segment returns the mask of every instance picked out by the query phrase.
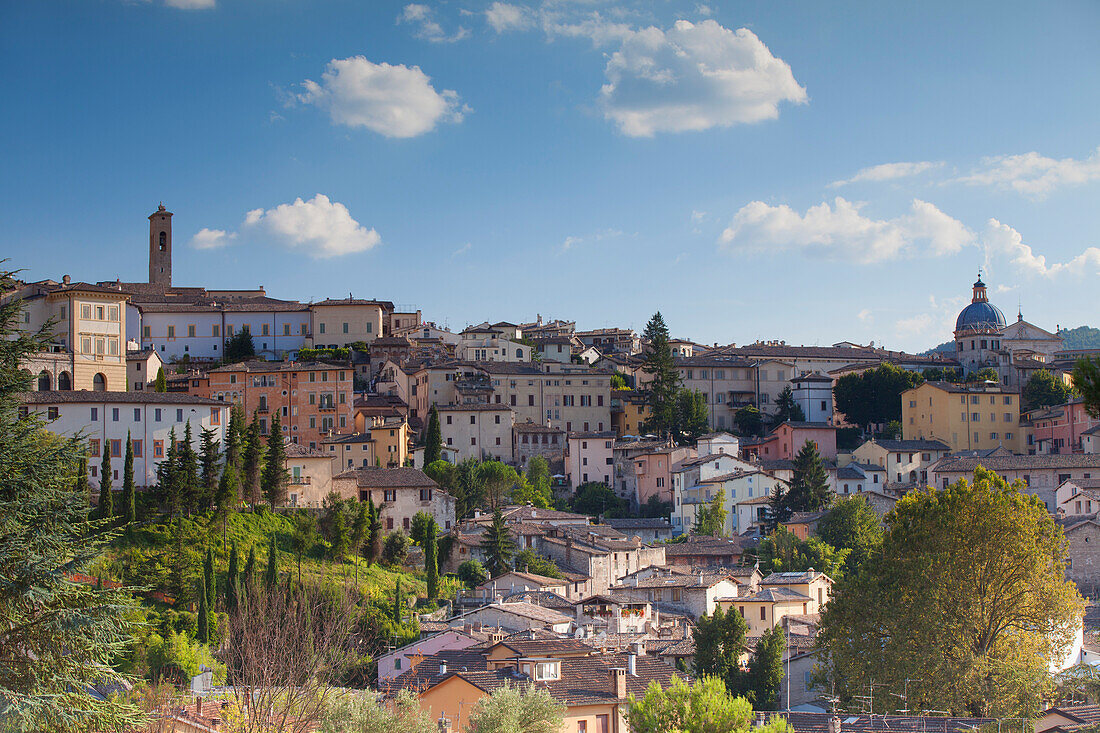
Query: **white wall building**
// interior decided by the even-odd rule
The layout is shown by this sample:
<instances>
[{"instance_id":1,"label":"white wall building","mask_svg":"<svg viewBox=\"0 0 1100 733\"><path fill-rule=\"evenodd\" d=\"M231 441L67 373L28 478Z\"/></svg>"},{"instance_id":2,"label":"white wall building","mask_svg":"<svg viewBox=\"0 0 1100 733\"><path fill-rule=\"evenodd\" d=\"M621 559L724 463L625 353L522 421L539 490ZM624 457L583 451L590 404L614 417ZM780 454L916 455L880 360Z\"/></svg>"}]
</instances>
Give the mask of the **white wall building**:
<instances>
[{"instance_id":1,"label":"white wall building","mask_svg":"<svg viewBox=\"0 0 1100 733\"><path fill-rule=\"evenodd\" d=\"M795 403L800 406L804 414L805 421L812 422L830 423L833 416L833 379L818 372L812 372L790 380Z\"/></svg>"},{"instance_id":2,"label":"white wall building","mask_svg":"<svg viewBox=\"0 0 1100 733\"><path fill-rule=\"evenodd\" d=\"M614 433L609 431L603 432L574 432L567 436L566 468L570 483L575 488L587 482L602 482L611 487L614 476Z\"/></svg>"},{"instance_id":3,"label":"white wall building","mask_svg":"<svg viewBox=\"0 0 1100 733\"><path fill-rule=\"evenodd\" d=\"M493 460L512 463L512 431L515 416L510 407L498 404L473 403L437 407L444 446L456 449L458 462L470 458L481 459L487 456Z\"/></svg>"}]
</instances>

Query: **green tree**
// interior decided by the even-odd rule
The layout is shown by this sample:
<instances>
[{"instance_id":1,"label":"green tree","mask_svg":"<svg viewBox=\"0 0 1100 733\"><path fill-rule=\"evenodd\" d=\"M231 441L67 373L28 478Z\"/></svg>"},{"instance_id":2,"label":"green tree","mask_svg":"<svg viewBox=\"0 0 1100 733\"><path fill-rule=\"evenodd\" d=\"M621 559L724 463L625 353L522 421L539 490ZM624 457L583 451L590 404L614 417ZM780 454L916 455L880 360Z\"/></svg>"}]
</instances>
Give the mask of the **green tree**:
<instances>
[{"instance_id":1,"label":"green tree","mask_svg":"<svg viewBox=\"0 0 1100 733\"><path fill-rule=\"evenodd\" d=\"M183 503L182 488L178 463L177 438L174 427L169 430L167 451L164 458L157 467L158 485L157 495L170 517L178 516L182 510Z\"/></svg>"},{"instance_id":2,"label":"green tree","mask_svg":"<svg viewBox=\"0 0 1100 733\"><path fill-rule=\"evenodd\" d=\"M452 489L456 502L456 518L463 518L469 515L472 510L485 505L486 489L480 470L480 465L474 458L468 458L457 465L455 471L455 480Z\"/></svg>"},{"instance_id":3,"label":"green tree","mask_svg":"<svg viewBox=\"0 0 1100 733\"><path fill-rule=\"evenodd\" d=\"M207 547L203 568L204 590L208 598L210 610L213 611L217 595L216 590L216 576L213 553L211 549Z\"/></svg>"},{"instance_id":4,"label":"green tree","mask_svg":"<svg viewBox=\"0 0 1100 733\"><path fill-rule=\"evenodd\" d=\"M424 465L427 466L442 459L442 441L441 428L437 408L433 403L430 411L426 434L423 461Z\"/></svg>"},{"instance_id":5,"label":"green tree","mask_svg":"<svg viewBox=\"0 0 1100 733\"><path fill-rule=\"evenodd\" d=\"M444 489L449 491L453 490L456 478L456 467L442 458L433 462L426 464L424 468L424 473L437 483Z\"/></svg>"},{"instance_id":6,"label":"green tree","mask_svg":"<svg viewBox=\"0 0 1100 733\"><path fill-rule=\"evenodd\" d=\"M402 594L400 577L397 577L395 591L391 615L391 620L396 626L400 626L403 621L403 615L404 595Z\"/></svg>"},{"instance_id":7,"label":"green tree","mask_svg":"<svg viewBox=\"0 0 1100 733\"><path fill-rule=\"evenodd\" d=\"M225 587L225 610L231 613L236 611L240 592L240 577L238 545L234 542L231 547L228 564Z\"/></svg>"},{"instance_id":8,"label":"green tree","mask_svg":"<svg viewBox=\"0 0 1100 733\"><path fill-rule=\"evenodd\" d=\"M103 440L102 453L99 502L97 508L97 515L101 518L110 519L114 514L112 482L111 449L109 440Z\"/></svg>"},{"instance_id":9,"label":"green tree","mask_svg":"<svg viewBox=\"0 0 1100 733\"><path fill-rule=\"evenodd\" d=\"M382 550L381 559L383 564L396 568L402 566L406 561L410 544L410 539L400 530L391 533L386 537Z\"/></svg>"},{"instance_id":10,"label":"green tree","mask_svg":"<svg viewBox=\"0 0 1100 733\"><path fill-rule=\"evenodd\" d=\"M278 582L278 552L277 539L276 535L272 533L269 540L267 563L264 576L264 587L268 592L272 592L275 588Z\"/></svg>"},{"instance_id":11,"label":"green tree","mask_svg":"<svg viewBox=\"0 0 1100 733\"><path fill-rule=\"evenodd\" d=\"M239 472L233 465L226 463L223 469L214 498L214 503L218 513L224 516L239 505L240 501Z\"/></svg>"},{"instance_id":12,"label":"green tree","mask_svg":"<svg viewBox=\"0 0 1100 733\"><path fill-rule=\"evenodd\" d=\"M515 686L507 684L481 697L470 712L466 733L553 733L561 729L566 709L565 705L554 700L548 691L530 686Z\"/></svg>"},{"instance_id":13,"label":"green tree","mask_svg":"<svg viewBox=\"0 0 1100 733\"><path fill-rule=\"evenodd\" d=\"M481 545L486 557L486 567L493 578L511 570L511 564L516 545L506 524L501 512L498 508L494 514L492 521L486 529Z\"/></svg>"},{"instance_id":14,"label":"green tree","mask_svg":"<svg viewBox=\"0 0 1100 733\"><path fill-rule=\"evenodd\" d=\"M429 528L434 528L436 534L438 534L438 525L432 515L423 511L418 511L411 523L409 538L418 546L423 546L428 537Z\"/></svg>"},{"instance_id":15,"label":"green tree","mask_svg":"<svg viewBox=\"0 0 1100 733\"><path fill-rule=\"evenodd\" d=\"M726 536L725 528L728 512L725 506L725 493L724 488L720 488L715 496L706 504L698 508L695 524L693 528L693 534L717 537Z\"/></svg>"},{"instance_id":16,"label":"green tree","mask_svg":"<svg viewBox=\"0 0 1100 733\"><path fill-rule=\"evenodd\" d=\"M457 578L468 588L472 589L489 579L489 574L480 561L476 560L468 560L460 564L457 570Z\"/></svg>"},{"instance_id":17,"label":"green tree","mask_svg":"<svg viewBox=\"0 0 1100 733\"><path fill-rule=\"evenodd\" d=\"M434 601L439 596L439 582L438 561L437 526L434 521L428 525L423 544L427 590L427 598L429 602Z\"/></svg>"},{"instance_id":18,"label":"green tree","mask_svg":"<svg viewBox=\"0 0 1100 733\"><path fill-rule=\"evenodd\" d=\"M241 578L240 586L244 594L248 593L254 583L256 570L256 564L255 545L250 547Z\"/></svg>"},{"instance_id":19,"label":"green tree","mask_svg":"<svg viewBox=\"0 0 1100 733\"><path fill-rule=\"evenodd\" d=\"M704 396L701 391L682 388L677 391L676 400L675 441L680 445L692 445L703 435L709 431L708 410Z\"/></svg>"},{"instance_id":20,"label":"green tree","mask_svg":"<svg viewBox=\"0 0 1100 733\"><path fill-rule=\"evenodd\" d=\"M753 707L744 697L734 697L720 678L709 675L690 684L677 676L663 689L657 681L652 681L641 700L632 699L626 715L631 731L637 733L750 733L789 733L793 730L783 717L774 717L763 726L753 726Z\"/></svg>"},{"instance_id":21,"label":"green tree","mask_svg":"<svg viewBox=\"0 0 1100 733\"><path fill-rule=\"evenodd\" d=\"M552 478L547 461L542 455L535 455L528 460L525 476L526 481L542 499L545 504L544 508L549 507L553 497L552 492Z\"/></svg>"},{"instance_id":22,"label":"green tree","mask_svg":"<svg viewBox=\"0 0 1100 733\"><path fill-rule=\"evenodd\" d=\"M639 515L644 518L669 518L673 510L673 505L671 501L661 500L656 494L652 494L639 508Z\"/></svg>"},{"instance_id":23,"label":"green tree","mask_svg":"<svg viewBox=\"0 0 1100 733\"><path fill-rule=\"evenodd\" d=\"M84 499L90 502L90 490L88 478L88 464L86 455L81 454L78 467L76 473L76 479L73 492L86 498Z\"/></svg>"},{"instance_id":24,"label":"green tree","mask_svg":"<svg viewBox=\"0 0 1100 733\"><path fill-rule=\"evenodd\" d=\"M887 516L882 549L874 554L858 574L839 584L822 615L818 638L841 699L864 693L871 678L886 689L902 689L907 678L920 680L909 686L907 706L912 709L935 709L982 717L1035 716L1052 684L1048 662L1070 643L1080 620L1083 606L1074 584L1065 578L1067 545L1061 529L1039 499L1022 493L993 472L978 467L972 484L962 480L942 490L928 488L906 494Z\"/></svg>"},{"instance_id":25,"label":"green tree","mask_svg":"<svg viewBox=\"0 0 1100 733\"><path fill-rule=\"evenodd\" d=\"M1073 388L1057 378L1049 371L1045 369L1040 369L1031 375L1024 387L1022 396L1024 402L1030 410L1064 404L1074 396Z\"/></svg>"},{"instance_id":26,"label":"green tree","mask_svg":"<svg viewBox=\"0 0 1100 733\"><path fill-rule=\"evenodd\" d=\"M763 431L763 421L761 413L755 406L750 405L738 409L734 415L734 419L739 435L748 437L751 436L760 436Z\"/></svg>"},{"instance_id":27,"label":"green tree","mask_svg":"<svg viewBox=\"0 0 1100 733\"><path fill-rule=\"evenodd\" d=\"M261 477L264 465L264 454L262 436L260 428L258 412L254 412L252 421L244 430L242 439L241 460L242 467L241 474L241 490L242 498L253 506L259 503L262 495L261 490Z\"/></svg>"},{"instance_id":28,"label":"green tree","mask_svg":"<svg viewBox=\"0 0 1100 733\"><path fill-rule=\"evenodd\" d=\"M695 646L694 671L697 676L712 675L720 678L730 690L740 690L744 683L743 674L739 664L739 659L744 650L748 626L737 609L731 608L725 613L719 604L711 615L701 615L696 626L692 631L693 641Z\"/></svg>"},{"instance_id":29,"label":"green tree","mask_svg":"<svg viewBox=\"0 0 1100 733\"><path fill-rule=\"evenodd\" d=\"M777 410L774 419L775 424L781 424L787 421L800 422L805 420L805 416L801 407L795 400L791 386L785 386L776 397L775 403Z\"/></svg>"},{"instance_id":30,"label":"green tree","mask_svg":"<svg viewBox=\"0 0 1100 733\"><path fill-rule=\"evenodd\" d=\"M850 553L847 549L838 550L817 537L810 537L804 541L780 525L769 536L762 539L757 551L761 571L765 573L774 572L797 572L807 570L811 568L823 572L835 580L842 579L846 560Z\"/></svg>"},{"instance_id":31,"label":"green tree","mask_svg":"<svg viewBox=\"0 0 1100 733\"><path fill-rule=\"evenodd\" d=\"M200 429L200 449L199 454L201 497L199 501L199 507L203 510L208 508L213 500L217 491L222 470L220 466L221 456L219 441L215 439L215 431L211 429Z\"/></svg>"},{"instance_id":32,"label":"green tree","mask_svg":"<svg viewBox=\"0 0 1100 733\"><path fill-rule=\"evenodd\" d=\"M847 573L855 572L875 553L881 548L883 533L878 516L868 503L858 496L852 496L834 502L826 515L822 517L817 526L817 534L822 540L838 550L849 550L845 565Z\"/></svg>"},{"instance_id":33,"label":"green tree","mask_svg":"<svg viewBox=\"0 0 1100 733\"><path fill-rule=\"evenodd\" d=\"M301 563L303 554L309 550L316 542L316 521L314 515L308 512L300 512L294 515L294 530L291 536L291 548L297 559L298 579L301 583Z\"/></svg>"},{"instance_id":34,"label":"green tree","mask_svg":"<svg viewBox=\"0 0 1100 733\"><path fill-rule=\"evenodd\" d=\"M670 337L668 328L659 310L648 322L643 334L642 339L645 344L645 354L641 369L649 378L642 391L645 403L650 408L650 415L644 424L644 431L666 436L671 435L677 423L677 398L681 383L679 372L675 365L673 354L669 343Z\"/></svg>"},{"instance_id":35,"label":"green tree","mask_svg":"<svg viewBox=\"0 0 1100 733\"><path fill-rule=\"evenodd\" d=\"M154 385L155 392L160 393L167 393L167 388L166 375L163 366L158 368Z\"/></svg>"},{"instance_id":36,"label":"green tree","mask_svg":"<svg viewBox=\"0 0 1100 733\"><path fill-rule=\"evenodd\" d=\"M287 496L288 473L286 467L286 448L278 411L275 411L272 418L271 428L267 443L267 449L264 464L261 473L261 485L262 493L273 511L277 505L285 504Z\"/></svg>"},{"instance_id":37,"label":"green tree","mask_svg":"<svg viewBox=\"0 0 1100 733\"><path fill-rule=\"evenodd\" d=\"M903 431L903 427L900 421L896 420L891 420L886 424L881 433L882 438L892 440L898 440L902 439Z\"/></svg>"},{"instance_id":38,"label":"green tree","mask_svg":"<svg viewBox=\"0 0 1100 733\"><path fill-rule=\"evenodd\" d=\"M183 440L178 447L177 458L178 479L180 483L180 493L183 506L189 515L198 508L200 492L198 457L193 446L193 438L190 420L186 422Z\"/></svg>"},{"instance_id":39,"label":"green tree","mask_svg":"<svg viewBox=\"0 0 1100 733\"><path fill-rule=\"evenodd\" d=\"M516 570L523 572L527 572L552 578L565 579L554 560L541 557L532 548L525 548L516 555L513 562Z\"/></svg>"},{"instance_id":40,"label":"green tree","mask_svg":"<svg viewBox=\"0 0 1100 733\"><path fill-rule=\"evenodd\" d=\"M123 475L123 485L119 512L126 524L131 526L136 520L136 491L134 475L134 461L133 446L130 433L128 430Z\"/></svg>"},{"instance_id":41,"label":"green tree","mask_svg":"<svg viewBox=\"0 0 1100 733\"><path fill-rule=\"evenodd\" d=\"M107 686L124 680L113 665L137 632L138 611L128 591L69 581L70 574L95 572L91 567L101 556L111 535L104 532L105 521L88 523L89 496L79 489L79 472L87 447L82 439L63 438L48 432L44 421L34 413L20 417L17 393L30 389L30 376L19 367L30 357L46 349L52 333L52 322L37 331L23 331L24 304L16 298L0 303L0 477L0 620L0 715L5 730L44 731L127 730L144 728L144 715L126 701L94 697L88 681ZM0 272L0 293L18 289L12 272Z\"/></svg>"},{"instance_id":42,"label":"green tree","mask_svg":"<svg viewBox=\"0 0 1100 733\"><path fill-rule=\"evenodd\" d=\"M629 389L626 380L622 374L618 373L613 373L610 379L610 388L613 390L622 390Z\"/></svg>"},{"instance_id":43,"label":"green tree","mask_svg":"<svg viewBox=\"0 0 1100 733\"><path fill-rule=\"evenodd\" d=\"M1076 362L1072 375L1075 390L1082 395L1086 411L1094 418L1100 419L1100 358L1094 360L1090 357L1084 357Z\"/></svg>"},{"instance_id":44,"label":"green tree","mask_svg":"<svg viewBox=\"0 0 1100 733\"><path fill-rule=\"evenodd\" d=\"M207 596L202 587L200 586L197 594L199 598L196 620L196 639L200 644L207 645L212 641L210 635L209 612L209 608Z\"/></svg>"},{"instance_id":45,"label":"green tree","mask_svg":"<svg viewBox=\"0 0 1100 733\"><path fill-rule=\"evenodd\" d=\"M254 359L256 355L254 343L249 329L245 327L232 336L226 339L223 349L223 360L225 364L237 363Z\"/></svg>"},{"instance_id":46,"label":"green tree","mask_svg":"<svg viewBox=\"0 0 1100 733\"><path fill-rule=\"evenodd\" d=\"M498 461L486 461L477 466L477 476L478 480L484 488L485 494L491 509L495 509L503 503L502 499L508 491L520 483L520 477L514 468Z\"/></svg>"},{"instance_id":47,"label":"green tree","mask_svg":"<svg viewBox=\"0 0 1100 733\"><path fill-rule=\"evenodd\" d=\"M786 645L783 627L777 625L764 632L758 641L750 661L747 678L750 689L749 697L755 710L777 710L780 706L779 694L783 676L783 659Z\"/></svg>"},{"instance_id":48,"label":"green tree","mask_svg":"<svg viewBox=\"0 0 1100 733\"><path fill-rule=\"evenodd\" d=\"M827 508L832 498L832 492L829 487L823 461L814 442L807 440L794 459L790 486L784 497L786 508L793 512L812 512L821 511Z\"/></svg>"},{"instance_id":49,"label":"green tree","mask_svg":"<svg viewBox=\"0 0 1100 733\"><path fill-rule=\"evenodd\" d=\"M351 551L356 557L360 556L363 551L364 545L367 540L370 526L370 519L369 508L365 502L359 501L356 509L350 535L350 541Z\"/></svg>"},{"instance_id":50,"label":"green tree","mask_svg":"<svg viewBox=\"0 0 1100 733\"><path fill-rule=\"evenodd\" d=\"M339 563L343 563L349 550L350 542L350 534L346 523L344 511L340 510L335 513L332 529L332 539L330 553L332 559Z\"/></svg>"},{"instance_id":51,"label":"green tree","mask_svg":"<svg viewBox=\"0 0 1100 733\"><path fill-rule=\"evenodd\" d=\"M970 383L975 382L989 381L997 383L1000 383L1000 378L996 370L990 367L985 367L967 375L966 382Z\"/></svg>"},{"instance_id":52,"label":"green tree","mask_svg":"<svg viewBox=\"0 0 1100 733\"><path fill-rule=\"evenodd\" d=\"M589 482L579 485L570 501L572 511L595 517L601 517L623 516L628 512L628 502L615 494L613 490L602 482Z\"/></svg>"},{"instance_id":53,"label":"green tree","mask_svg":"<svg viewBox=\"0 0 1100 733\"><path fill-rule=\"evenodd\" d=\"M325 709L320 726L320 733L429 733L438 733L438 728L429 711L422 709L418 698L410 690L400 690L390 705L371 692L354 692L337 696Z\"/></svg>"},{"instance_id":54,"label":"green tree","mask_svg":"<svg viewBox=\"0 0 1100 733\"><path fill-rule=\"evenodd\" d=\"M865 429L872 424L884 424L901 419L901 393L924 382L922 375L901 369L887 362L878 367L861 372L843 375L837 381L833 390L837 411L843 413L849 423Z\"/></svg>"},{"instance_id":55,"label":"green tree","mask_svg":"<svg viewBox=\"0 0 1100 733\"><path fill-rule=\"evenodd\" d=\"M247 428L243 409L240 403L234 403L230 410L229 422L227 426L225 442L225 464L233 467L239 471L242 467L242 455L244 435Z\"/></svg>"},{"instance_id":56,"label":"green tree","mask_svg":"<svg viewBox=\"0 0 1100 733\"><path fill-rule=\"evenodd\" d=\"M366 558L369 565L378 562L381 557L384 540L379 508L374 504L372 499L368 498L369 524L369 537L366 543Z\"/></svg>"},{"instance_id":57,"label":"green tree","mask_svg":"<svg viewBox=\"0 0 1100 733\"><path fill-rule=\"evenodd\" d=\"M149 665L154 672L154 678L159 677L162 670L169 667L180 670L188 678L195 676L205 667L213 671L213 680L215 684L224 684L226 680L227 666L215 659L208 648L192 640L186 633L169 630L165 636L154 635L150 640L148 654Z\"/></svg>"}]
</instances>

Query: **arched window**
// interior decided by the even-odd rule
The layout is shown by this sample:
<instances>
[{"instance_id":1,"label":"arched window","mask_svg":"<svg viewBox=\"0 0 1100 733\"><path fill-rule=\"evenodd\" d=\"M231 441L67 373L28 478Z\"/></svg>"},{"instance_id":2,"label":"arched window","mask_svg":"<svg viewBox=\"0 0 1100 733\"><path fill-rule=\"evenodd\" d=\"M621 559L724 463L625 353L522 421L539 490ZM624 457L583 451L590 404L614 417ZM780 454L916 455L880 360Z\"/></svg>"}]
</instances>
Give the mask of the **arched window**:
<instances>
[{"instance_id":1,"label":"arched window","mask_svg":"<svg viewBox=\"0 0 1100 733\"><path fill-rule=\"evenodd\" d=\"M518 348L516 350L516 358L518 359L522 359L523 354L522 349Z\"/></svg>"},{"instance_id":2,"label":"arched window","mask_svg":"<svg viewBox=\"0 0 1100 733\"><path fill-rule=\"evenodd\" d=\"M49 374L44 370L38 375L37 386L38 391L51 391L51 379Z\"/></svg>"},{"instance_id":3,"label":"arched window","mask_svg":"<svg viewBox=\"0 0 1100 733\"><path fill-rule=\"evenodd\" d=\"M166 232L159 232L159 247L160 251L165 251L166 247Z\"/></svg>"},{"instance_id":4,"label":"arched window","mask_svg":"<svg viewBox=\"0 0 1100 733\"><path fill-rule=\"evenodd\" d=\"M101 373L96 373L93 379L93 391L107 391L107 384L105 375Z\"/></svg>"},{"instance_id":5,"label":"arched window","mask_svg":"<svg viewBox=\"0 0 1100 733\"><path fill-rule=\"evenodd\" d=\"M71 377L68 372L64 371L58 375L57 386L57 390L68 391L72 391L72 382Z\"/></svg>"}]
</instances>

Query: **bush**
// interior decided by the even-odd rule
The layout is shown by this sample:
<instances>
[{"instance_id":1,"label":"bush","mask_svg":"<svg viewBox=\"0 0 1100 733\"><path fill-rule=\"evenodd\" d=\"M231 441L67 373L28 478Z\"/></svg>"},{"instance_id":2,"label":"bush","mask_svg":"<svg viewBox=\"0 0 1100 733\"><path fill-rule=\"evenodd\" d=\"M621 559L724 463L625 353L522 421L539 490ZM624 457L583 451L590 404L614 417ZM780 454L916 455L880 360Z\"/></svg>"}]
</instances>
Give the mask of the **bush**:
<instances>
[{"instance_id":1,"label":"bush","mask_svg":"<svg viewBox=\"0 0 1100 733\"><path fill-rule=\"evenodd\" d=\"M148 649L148 662L150 668L156 676L170 667L177 667L188 679L197 675L206 667L214 671L214 684L224 684L226 677L226 666L214 658L209 649L196 641L192 641L188 635L170 630L165 637L154 635L150 637Z\"/></svg>"},{"instance_id":2,"label":"bush","mask_svg":"<svg viewBox=\"0 0 1100 733\"><path fill-rule=\"evenodd\" d=\"M398 530L387 536L383 547L382 558L382 563L392 566L402 566L407 558L410 544L410 540L402 531Z\"/></svg>"},{"instance_id":3,"label":"bush","mask_svg":"<svg viewBox=\"0 0 1100 733\"><path fill-rule=\"evenodd\" d=\"M482 563L476 560L467 560L458 567L457 576L467 587L471 589L479 585L487 580L489 576Z\"/></svg>"}]
</instances>

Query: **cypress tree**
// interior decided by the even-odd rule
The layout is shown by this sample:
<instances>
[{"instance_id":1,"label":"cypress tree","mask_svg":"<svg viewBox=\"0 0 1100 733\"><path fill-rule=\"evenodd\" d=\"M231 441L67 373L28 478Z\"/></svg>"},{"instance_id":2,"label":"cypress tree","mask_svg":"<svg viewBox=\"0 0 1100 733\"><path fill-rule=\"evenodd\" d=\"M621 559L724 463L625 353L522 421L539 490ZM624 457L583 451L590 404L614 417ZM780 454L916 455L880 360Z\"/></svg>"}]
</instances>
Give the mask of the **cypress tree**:
<instances>
[{"instance_id":1,"label":"cypress tree","mask_svg":"<svg viewBox=\"0 0 1100 733\"><path fill-rule=\"evenodd\" d=\"M158 370L155 380L154 388L156 393L167 393L166 373L162 365Z\"/></svg>"},{"instance_id":2,"label":"cypress tree","mask_svg":"<svg viewBox=\"0 0 1100 733\"><path fill-rule=\"evenodd\" d=\"M438 558L438 547L436 534L437 526L434 521L428 524L423 546L427 586L427 601L434 601L439 593Z\"/></svg>"},{"instance_id":3,"label":"cypress tree","mask_svg":"<svg viewBox=\"0 0 1100 733\"><path fill-rule=\"evenodd\" d=\"M112 484L112 474L110 450L110 440L104 440L102 448L103 452L101 467L100 494L99 496L98 515L102 518L110 518L114 515Z\"/></svg>"},{"instance_id":4,"label":"cypress tree","mask_svg":"<svg viewBox=\"0 0 1100 733\"><path fill-rule=\"evenodd\" d=\"M378 562L381 558L384 539L379 507L373 503L372 499L368 498L368 506L370 513L369 536L367 555L368 564L372 564Z\"/></svg>"},{"instance_id":5,"label":"cypress tree","mask_svg":"<svg viewBox=\"0 0 1100 733\"><path fill-rule=\"evenodd\" d=\"M199 508L203 510L208 508L214 497L218 487L220 475L220 464L221 455L219 442L214 437L215 431L211 429L201 429L200 438L200 450L199 457L201 490L199 500Z\"/></svg>"},{"instance_id":6,"label":"cypress tree","mask_svg":"<svg viewBox=\"0 0 1100 733\"><path fill-rule=\"evenodd\" d=\"M357 556L363 553L364 545L368 538L370 520L368 503L363 502L359 502L351 533L351 552Z\"/></svg>"},{"instance_id":7,"label":"cypress tree","mask_svg":"<svg viewBox=\"0 0 1100 733\"><path fill-rule=\"evenodd\" d=\"M401 606L402 602L401 582L399 577L396 582L396 586L393 606L392 611L392 620L395 625L400 626L402 622L402 610Z\"/></svg>"},{"instance_id":8,"label":"cypress tree","mask_svg":"<svg viewBox=\"0 0 1100 733\"><path fill-rule=\"evenodd\" d=\"M210 632L208 602L205 588L200 586L198 594L199 598L198 610L196 622L197 628L196 638L201 643L205 645L210 644Z\"/></svg>"},{"instance_id":9,"label":"cypress tree","mask_svg":"<svg viewBox=\"0 0 1100 733\"><path fill-rule=\"evenodd\" d=\"M81 454L77 470L76 479L73 490L76 495L84 498L86 502L90 502L90 490L88 478L88 464L86 455Z\"/></svg>"},{"instance_id":10,"label":"cypress tree","mask_svg":"<svg viewBox=\"0 0 1100 733\"><path fill-rule=\"evenodd\" d=\"M212 550L208 547L204 562L204 580L205 592L209 601L210 610L213 611L216 595L216 577Z\"/></svg>"},{"instance_id":11,"label":"cypress tree","mask_svg":"<svg viewBox=\"0 0 1100 733\"><path fill-rule=\"evenodd\" d=\"M169 516L174 517L178 515L182 508L182 498L178 460L177 438L174 427L170 429L168 440L168 449L165 457L158 465L158 491L159 497L164 504Z\"/></svg>"},{"instance_id":12,"label":"cypress tree","mask_svg":"<svg viewBox=\"0 0 1100 733\"><path fill-rule=\"evenodd\" d=\"M264 577L264 584L266 589L270 592L274 590L278 581L278 552L276 535L272 533L269 543L267 565Z\"/></svg>"},{"instance_id":13,"label":"cypress tree","mask_svg":"<svg viewBox=\"0 0 1100 733\"><path fill-rule=\"evenodd\" d=\"M242 470L242 481L241 492L244 499L249 503L253 505L257 504L261 498L260 487L260 481L264 462L262 438L259 423L258 412L255 412L251 423L245 431L242 441L242 452L241 456Z\"/></svg>"},{"instance_id":14,"label":"cypress tree","mask_svg":"<svg viewBox=\"0 0 1100 733\"><path fill-rule=\"evenodd\" d=\"M234 542L231 548L228 563L225 588L225 609L231 612L235 611L237 607L239 591L239 555L236 543Z\"/></svg>"},{"instance_id":15,"label":"cypress tree","mask_svg":"<svg viewBox=\"0 0 1100 733\"><path fill-rule=\"evenodd\" d=\"M250 547L249 552L241 578L241 585L243 590L246 594L251 587L254 581L255 575L256 558L255 553L255 545Z\"/></svg>"},{"instance_id":16,"label":"cypress tree","mask_svg":"<svg viewBox=\"0 0 1100 733\"><path fill-rule=\"evenodd\" d=\"M268 438L266 455L261 475L261 485L263 495L272 509L286 502L288 477L286 466L286 454L285 439L282 433L279 415L276 410L272 419L271 430Z\"/></svg>"},{"instance_id":17,"label":"cypress tree","mask_svg":"<svg viewBox=\"0 0 1100 733\"><path fill-rule=\"evenodd\" d=\"M441 427L436 406L433 404L430 412L428 425L426 435L423 464L425 467L441 459L442 443Z\"/></svg>"},{"instance_id":18,"label":"cypress tree","mask_svg":"<svg viewBox=\"0 0 1100 733\"><path fill-rule=\"evenodd\" d=\"M128 431L124 466L120 513L127 525L133 524L136 520L136 502L134 472L134 460L133 447L130 432Z\"/></svg>"},{"instance_id":19,"label":"cypress tree","mask_svg":"<svg viewBox=\"0 0 1100 733\"><path fill-rule=\"evenodd\" d=\"M225 442L225 459L226 465L230 465L239 470L241 466L242 442L244 427L244 419L243 410L239 403L233 405L230 411L229 423L227 427Z\"/></svg>"},{"instance_id":20,"label":"cypress tree","mask_svg":"<svg viewBox=\"0 0 1100 733\"><path fill-rule=\"evenodd\" d=\"M193 446L193 438L190 420L185 424L185 431L182 443L178 452L178 469L181 498L184 507L189 515L199 509L201 491L199 475L198 457Z\"/></svg>"},{"instance_id":21,"label":"cypress tree","mask_svg":"<svg viewBox=\"0 0 1100 733\"><path fill-rule=\"evenodd\" d=\"M214 497L214 504L219 514L225 514L239 505L240 500L239 491L239 477L237 469L228 462L224 467Z\"/></svg>"}]
</instances>

